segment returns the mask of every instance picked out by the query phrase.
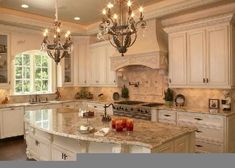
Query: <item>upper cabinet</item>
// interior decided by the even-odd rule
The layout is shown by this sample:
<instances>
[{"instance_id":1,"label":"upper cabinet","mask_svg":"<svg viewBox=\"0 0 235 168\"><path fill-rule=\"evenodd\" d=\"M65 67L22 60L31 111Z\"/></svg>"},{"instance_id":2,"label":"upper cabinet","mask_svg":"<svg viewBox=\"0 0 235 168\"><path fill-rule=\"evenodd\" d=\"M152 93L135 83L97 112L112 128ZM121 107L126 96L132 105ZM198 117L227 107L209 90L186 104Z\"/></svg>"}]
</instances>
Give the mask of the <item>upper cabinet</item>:
<instances>
[{"instance_id":1,"label":"upper cabinet","mask_svg":"<svg viewBox=\"0 0 235 168\"><path fill-rule=\"evenodd\" d=\"M170 84L174 84L176 86L182 86L186 84L186 34L184 33L176 33L178 34L173 34L169 36L169 52L171 56L169 58L169 82Z\"/></svg>"},{"instance_id":2,"label":"upper cabinet","mask_svg":"<svg viewBox=\"0 0 235 168\"><path fill-rule=\"evenodd\" d=\"M111 70L111 60L110 58L114 55L115 51L115 47L114 49L109 43L105 42L99 42L101 43L92 44L90 47L90 61L91 69L90 67L91 72L91 76L90 85L94 86L116 86L116 72Z\"/></svg>"},{"instance_id":3,"label":"upper cabinet","mask_svg":"<svg viewBox=\"0 0 235 168\"><path fill-rule=\"evenodd\" d=\"M10 60L9 57L10 57L9 50L9 35L5 34L0 34L0 85L1 89L3 86L4 88L9 86L9 63L10 65L9 60Z\"/></svg>"},{"instance_id":4,"label":"upper cabinet","mask_svg":"<svg viewBox=\"0 0 235 168\"><path fill-rule=\"evenodd\" d=\"M86 87L91 86L99 87L112 86L116 87L116 72L111 70L111 62L110 58L114 55L115 51L115 47L114 49L108 42L102 42L91 44L90 43L90 38L88 37L75 37L74 44L74 85L82 86Z\"/></svg>"},{"instance_id":5,"label":"upper cabinet","mask_svg":"<svg viewBox=\"0 0 235 168\"><path fill-rule=\"evenodd\" d=\"M168 28L164 29L168 32L169 37L169 86L173 88L231 88L235 85L233 74L234 64L233 66L234 59L232 56L232 46L234 42L234 26L231 21L233 16L226 16L226 20L223 16L218 18L217 22L214 20L211 21L210 19L195 23L191 23ZM180 26L185 26L183 27L180 30Z\"/></svg>"}]
</instances>

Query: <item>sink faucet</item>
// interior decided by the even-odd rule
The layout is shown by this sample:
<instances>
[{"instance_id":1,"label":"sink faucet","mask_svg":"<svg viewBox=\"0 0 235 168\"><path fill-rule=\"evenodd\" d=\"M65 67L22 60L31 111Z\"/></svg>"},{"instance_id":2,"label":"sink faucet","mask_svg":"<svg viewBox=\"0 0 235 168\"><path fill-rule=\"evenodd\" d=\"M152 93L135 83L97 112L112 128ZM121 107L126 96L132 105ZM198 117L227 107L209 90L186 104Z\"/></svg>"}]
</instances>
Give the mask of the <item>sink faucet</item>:
<instances>
[{"instance_id":1,"label":"sink faucet","mask_svg":"<svg viewBox=\"0 0 235 168\"><path fill-rule=\"evenodd\" d=\"M104 116L102 117L102 121L108 122L111 121L111 117L108 115L107 114L107 108L111 107L110 106L114 107L115 106L111 103L108 105L105 104L104 107Z\"/></svg>"}]
</instances>

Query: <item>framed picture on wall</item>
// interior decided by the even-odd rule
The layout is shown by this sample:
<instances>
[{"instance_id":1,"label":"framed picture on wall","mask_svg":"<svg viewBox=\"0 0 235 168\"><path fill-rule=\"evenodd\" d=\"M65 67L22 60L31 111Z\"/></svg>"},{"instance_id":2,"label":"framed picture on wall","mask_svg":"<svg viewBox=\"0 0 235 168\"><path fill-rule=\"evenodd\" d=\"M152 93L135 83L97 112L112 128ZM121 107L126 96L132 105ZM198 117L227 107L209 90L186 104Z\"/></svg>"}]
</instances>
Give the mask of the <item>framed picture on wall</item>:
<instances>
[{"instance_id":1,"label":"framed picture on wall","mask_svg":"<svg viewBox=\"0 0 235 168\"><path fill-rule=\"evenodd\" d=\"M209 108L212 109L219 109L220 102L219 99L209 99Z\"/></svg>"}]
</instances>

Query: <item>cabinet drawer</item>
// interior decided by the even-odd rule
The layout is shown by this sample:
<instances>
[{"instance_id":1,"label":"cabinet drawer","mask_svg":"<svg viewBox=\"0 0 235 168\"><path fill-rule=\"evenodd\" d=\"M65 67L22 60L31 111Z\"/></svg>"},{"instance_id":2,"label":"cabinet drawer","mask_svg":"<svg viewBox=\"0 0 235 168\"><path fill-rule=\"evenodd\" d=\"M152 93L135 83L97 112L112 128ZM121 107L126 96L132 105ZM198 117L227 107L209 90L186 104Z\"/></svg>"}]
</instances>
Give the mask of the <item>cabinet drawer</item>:
<instances>
[{"instance_id":1,"label":"cabinet drawer","mask_svg":"<svg viewBox=\"0 0 235 168\"><path fill-rule=\"evenodd\" d=\"M174 123L175 125L176 121L176 112L172 111L164 110L159 110L159 115L158 119L159 117L159 122L161 122Z\"/></svg>"},{"instance_id":2,"label":"cabinet drawer","mask_svg":"<svg viewBox=\"0 0 235 168\"><path fill-rule=\"evenodd\" d=\"M199 125L207 125L209 127L223 127L224 121L224 120L223 116L214 115L206 114L195 113L183 112L178 112L178 122L185 123L193 123Z\"/></svg>"},{"instance_id":3,"label":"cabinet drawer","mask_svg":"<svg viewBox=\"0 0 235 168\"><path fill-rule=\"evenodd\" d=\"M205 139L209 141L211 141L223 143L224 141L224 133L223 129L215 129L203 127L198 126L197 128L199 129L196 131L196 138Z\"/></svg>"},{"instance_id":4,"label":"cabinet drawer","mask_svg":"<svg viewBox=\"0 0 235 168\"><path fill-rule=\"evenodd\" d=\"M203 153L222 153L223 151L223 145L221 144L214 144L206 142L200 141L196 141L195 147L196 151L196 152Z\"/></svg>"}]
</instances>

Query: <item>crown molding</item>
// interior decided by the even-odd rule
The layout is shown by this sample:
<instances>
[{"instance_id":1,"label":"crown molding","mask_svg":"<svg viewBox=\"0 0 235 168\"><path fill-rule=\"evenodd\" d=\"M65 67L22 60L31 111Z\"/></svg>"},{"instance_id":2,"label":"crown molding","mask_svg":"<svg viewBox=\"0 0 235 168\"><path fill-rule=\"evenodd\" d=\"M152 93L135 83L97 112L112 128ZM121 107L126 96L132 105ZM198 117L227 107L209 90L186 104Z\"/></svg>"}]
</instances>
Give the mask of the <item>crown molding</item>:
<instances>
[{"instance_id":1,"label":"crown molding","mask_svg":"<svg viewBox=\"0 0 235 168\"><path fill-rule=\"evenodd\" d=\"M42 31L43 29L52 27L52 25L54 21L52 18L42 16L14 10L10 9L2 8L0 6L0 23L2 24L14 26L31 29L38 30ZM81 25L69 22L63 21L62 22L63 29L68 30L76 34L85 34L86 32L86 27Z\"/></svg>"},{"instance_id":2,"label":"crown molding","mask_svg":"<svg viewBox=\"0 0 235 168\"><path fill-rule=\"evenodd\" d=\"M164 31L168 33L168 34L177 32L200 28L202 27L206 27L221 24L229 24L233 22L234 22L234 13L229 13L231 14L226 14L218 16L211 17L198 20L194 21L186 22L188 23L179 24L177 25L164 28Z\"/></svg>"},{"instance_id":3,"label":"crown molding","mask_svg":"<svg viewBox=\"0 0 235 168\"><path fill-rule=\"evenodd\" d=\"M223 5L207 9L201 10L196 12L183 14L179 16L168 18L161 21L163 27L168 27L188 22L195 20L211 17L225 14L234 13L235 13L235 3L231 3L229 4Z\"/></svg>"}]
</instances>

